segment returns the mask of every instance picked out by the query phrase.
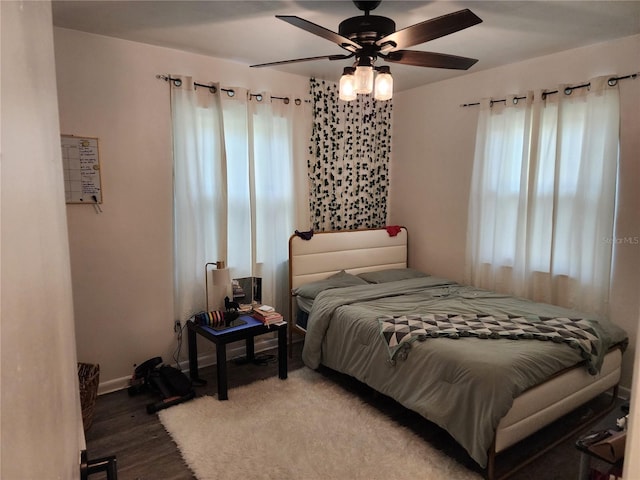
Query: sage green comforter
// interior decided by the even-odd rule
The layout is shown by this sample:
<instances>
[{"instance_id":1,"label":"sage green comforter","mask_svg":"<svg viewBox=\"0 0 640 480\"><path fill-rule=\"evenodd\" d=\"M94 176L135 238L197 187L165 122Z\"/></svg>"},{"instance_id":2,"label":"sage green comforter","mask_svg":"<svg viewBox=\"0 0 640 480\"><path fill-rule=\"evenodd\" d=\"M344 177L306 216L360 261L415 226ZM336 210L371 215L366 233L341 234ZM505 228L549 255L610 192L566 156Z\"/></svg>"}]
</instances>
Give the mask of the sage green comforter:
<instances>
[{"instance_id":1,"label":"sage green comforter","mask_svg":"<svg viewBox=\"0 0 640 480\"><path fill-rule=\"evenodd\" d=\"M321 364L356 378L447 430L482 468L486 467L488 454L498 423L511 407L514 398L527 389L544 381L554 374L582 361L580 351L565 344L537 340L483 339L469 337L457 339L429 338L421 342L413 342L407 358L392 365L377 319L381 315L401 315L421 313L479 313L517 315L535 319L539 316L554 317L558 316L590 318L600 339L600 352L606 352L610 346L626 341L626 332L611 323L562 308L459 285L445 279L427 277L385 283L331 289L322 292L315 298L309 317L303 352L303 362L314 370Z\"/></svg>"}]
</instances>

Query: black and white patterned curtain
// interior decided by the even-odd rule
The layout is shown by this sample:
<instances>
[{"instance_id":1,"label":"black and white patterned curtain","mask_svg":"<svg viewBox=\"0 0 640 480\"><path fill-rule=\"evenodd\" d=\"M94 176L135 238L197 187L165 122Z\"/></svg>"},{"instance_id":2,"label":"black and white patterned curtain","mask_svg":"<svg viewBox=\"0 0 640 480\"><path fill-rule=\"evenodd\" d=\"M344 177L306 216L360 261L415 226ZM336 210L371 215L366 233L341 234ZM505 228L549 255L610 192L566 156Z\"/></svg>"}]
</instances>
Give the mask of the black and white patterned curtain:
<instances>
[{"instance_id":1,"label":"black and white patterned curtain","mask_svg":"<svg viewBox=\"0 0 640 480\"><path fill-rule=\"evenodd\" d=\"M310 85L313 103L313 127L308 164L310 183L310 198L311 224L314 230L319 231L382 227L386 224L387 208L387 196L389 183L388 170L391 148L392 101L375 101L372 95L358 95L356 100L349 102L339 100L337 84L311 78Z\"/></svg>"}]
</instances>

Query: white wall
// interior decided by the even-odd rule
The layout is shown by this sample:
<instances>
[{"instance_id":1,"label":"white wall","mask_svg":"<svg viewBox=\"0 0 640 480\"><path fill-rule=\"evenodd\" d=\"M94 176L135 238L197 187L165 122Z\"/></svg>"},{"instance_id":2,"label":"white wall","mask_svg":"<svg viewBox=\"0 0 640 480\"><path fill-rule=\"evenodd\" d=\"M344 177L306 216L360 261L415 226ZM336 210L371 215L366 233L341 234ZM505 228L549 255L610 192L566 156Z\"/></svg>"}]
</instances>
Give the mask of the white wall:
<instances>
[{"instance_id":1,"label":"white wall","mask_svg":"<svg viewBox=\"0 0 640 480\"><path fill-rule=\"evenodd\" d=\"M77 372L68 242L66 225L51 19L50 2L4 2L0 4L2 57L1 80L2 111L1 116L2 155L1 172L1 323L1 478L8 480L29 479L75 479L80 477L80 451L85 448L81 419Z\"/></svg>"},{"instance_id":2,"label":"white wall","mask_svg":"<svg viewBox=\"0 0 640 480\"><path fill-rule=\"evenodd\" d=\"M474 102L484 97L503 98L506 94L519 93L538 88L553 88L560 83L579 84L593 77L612 73L623 75L639 71L640 35L611 42L568 51L477 73L399 93L394 97L393 155L391 171L390 213L392 223L406 225L409 231L410 259L412 266L459 281L463 280L466 237L467 213L478 107L461 108L460 104ZM638 114L640 103L640 79L620 81L622 120L618 216L616 238L640 239L640 191L637 187L640 175L640 119ZM625 356L622 385L630 388L635 340L638 328L639 305L638 288L640 281L640 244L621 244L615 252L610 319L631 333L630 348Z\"/></svg>"},{"instance_id":3,"label":"white wall","mask_svg":"<svg viewBox=\"0 0 640 480\"><path fill-rule=\"evenodd\" d=\"M68 205L67 209L76 319L78 359L101 364L101 392L124 386L133 369L133 365L154 356L162 356L165 362L171 362L176 343L173 331L172 206L172 155L169 92L169 84L154 77L158 74L190 74L198 82L220 81L223 86L246 87L255 92L269 91L278 96L308 97L308 79L266 69L252 69L244 65L194 54L64 29L54 28L61 129L63 133L99 137L103 195L102 213L97 214L90 205ZM201 343L198 352L209 356L214 351L211 344ZM181 358L186 359L186 342Z\"/></svg>"}]
</instances>

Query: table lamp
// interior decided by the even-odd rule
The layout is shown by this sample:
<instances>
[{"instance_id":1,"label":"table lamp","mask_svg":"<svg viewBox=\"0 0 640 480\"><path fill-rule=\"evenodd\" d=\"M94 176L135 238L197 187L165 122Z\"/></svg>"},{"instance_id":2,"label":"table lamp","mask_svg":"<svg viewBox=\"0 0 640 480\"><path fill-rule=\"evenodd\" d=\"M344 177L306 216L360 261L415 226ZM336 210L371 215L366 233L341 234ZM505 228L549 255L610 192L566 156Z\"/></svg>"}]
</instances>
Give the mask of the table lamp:
<instances>
[{"instance_id":1,"label":"table lamp","mask_svg":"<svg viewBox=\"0 0 640 480\"><path fill-rule=\"evenodd\" d=\"M207 311L216 310L224 310L224 301L225 297L232 298L232 290L231 275L229 269L225 267L225 261L219 261L215 262L210 262L205 264L205 275L206 297ZM212 288L209 287L209 270L211 272ZM215 269L210 269L211 266L215 266Z\"/></svg>"}]
</instances>

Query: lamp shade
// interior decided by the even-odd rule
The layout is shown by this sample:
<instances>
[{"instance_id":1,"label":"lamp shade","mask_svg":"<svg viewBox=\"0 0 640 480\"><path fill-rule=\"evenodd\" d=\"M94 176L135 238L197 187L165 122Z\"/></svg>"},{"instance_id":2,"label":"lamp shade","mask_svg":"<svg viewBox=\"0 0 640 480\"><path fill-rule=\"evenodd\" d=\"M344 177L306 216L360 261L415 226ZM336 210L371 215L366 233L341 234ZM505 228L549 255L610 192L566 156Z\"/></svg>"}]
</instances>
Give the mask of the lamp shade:
<instances>
[{"instance_id":1,"label":"lamp shade","mask_svg":"<svg viewBox=\"0 0 640 480\"><path fill-rule=\"evenodd\" d=\"M355 92L359 94L369 94L373 91L374 81L374 71L372 65L364 65L362 66L358 65L355 70Z\"/></svg>"},{"instance_id":2,"label":"lamp shade","mask_svg":"<svg viewBox=\"0 0 640 480\"><path fill-rule=\"evenodd\" d=\"M375 86L374 99L384 101L391 99L393 94L393 79L390 73L389 67L380 67L377 75L375 81Z\"/></svg>"},{"instance_id":3,"label":"lamp shade","mask_svg":"<svg viewBox=\"0 0 640 480\"><path fill-rule=\"evenodd\" d=\"M231 285L231 279L230 270L226 268L218 269L211 271L213 285L220 286Z\"/></svg>"},{"instance_id":4,"label":"lamp shade","mask_svg":"<svg viewBox=\"0 0 640 480\"><path fill-rule=\"evenodd\" d=\"M253 276L255 277L262 278L263 275L264 265L262 262L256 262L254 266L253 272Z\"/></svg>"},{"instance_id":5,"label":"lamp shade","mask_svg":"<svg viewBox=\"0 0 640 480\"><path fill-rule=\"evenodd\" d=\"M212 286L207 293L208 295L208 305L214 310L224 310L224 298L228 296L232 300L232 283L230 270L226 268L221 269L215 269L210 271L212 282Z\"/></svg>"},{"instance_id":6,"label":"lamp shade","mask_svg":"<svg viewBox=\"0 0 640 480\"><path fill-rule=\"evenodd\" d=\"M355 89L355 84L354 69L351 67L346 67L340 80L339 87L339 99L344 101L348 101L355 100L357 95Z\"/></svg>"}]
</instances>

